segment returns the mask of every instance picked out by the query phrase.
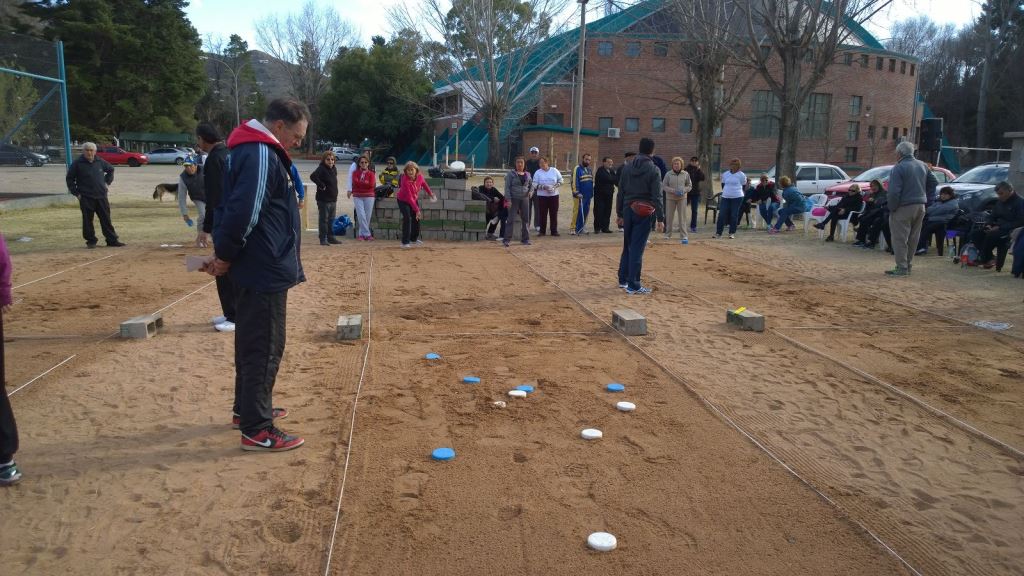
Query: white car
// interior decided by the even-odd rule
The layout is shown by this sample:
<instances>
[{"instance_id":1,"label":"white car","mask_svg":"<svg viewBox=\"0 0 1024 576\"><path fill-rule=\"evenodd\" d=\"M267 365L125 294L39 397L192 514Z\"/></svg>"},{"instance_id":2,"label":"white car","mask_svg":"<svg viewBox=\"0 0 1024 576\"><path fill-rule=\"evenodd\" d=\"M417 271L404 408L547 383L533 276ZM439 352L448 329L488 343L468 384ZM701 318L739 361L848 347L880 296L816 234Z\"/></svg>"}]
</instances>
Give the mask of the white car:
<instances>
[{"instance_id":1,"label":"white car","mask_svg":"<svg viewBox=\"0 0 1024 576\"><path fill-rule=\"evenodd\" d=\"M834 165L818 163L797 162L796 174L794 180L799 191L806 196L819 193L826 193L826 189L837 184L851 179L842 169ZM776 181L776 169L774 165L767 173L770 180ZM752 177L753 181L757 179Z\"/></svg>"},{"instance_id":2,"label":"white car","mask_svg":"<svg viewBox=\"0 0 1024 576\"><path fill-rule=\"evenodd\" d=\"M333 147L332 149L339 164L343 162L352 162L360 155L357 151L344 147Z\"/></svg>"},{"instance_id":3,"label":"white car","mask_svg":"<svg viewBox=\"0 0 1024 576\"><path fill-rule=\"evenodd\" d=\"M150 164L176 164L180 165L187 159L194 156L194 152L185 148L158 148L147 153Z\"/></svg>"}]
</instances>

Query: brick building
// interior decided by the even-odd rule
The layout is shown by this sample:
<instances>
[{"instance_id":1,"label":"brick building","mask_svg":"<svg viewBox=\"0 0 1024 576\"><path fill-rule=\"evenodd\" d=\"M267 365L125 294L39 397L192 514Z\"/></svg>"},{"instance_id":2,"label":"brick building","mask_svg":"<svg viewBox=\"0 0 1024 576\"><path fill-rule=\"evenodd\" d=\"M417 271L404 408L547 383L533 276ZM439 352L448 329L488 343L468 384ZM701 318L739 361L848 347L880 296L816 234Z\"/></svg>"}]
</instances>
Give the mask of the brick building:
<instances>
[{"instance_id":1,"label":"brick building","mask_svg":"<svg viewBox=\"0 0 1024 576\"><path fill-rule=\"evenodd\" d=\"M664 0L649 0L587 25L586 61L583 98L581 152L589 152L599 159L607 155L619 162L625 151L637 149L641 136L654 138L659 156L690 156L696 152L696 124L693 111L684 96L685 71L678 55L685 47L680 33L665 32ZM896 142L912 137L918 60L888 51L859 26L851 26L852 34L803 109L798 157L800 161L830 162L857 173L868 166L892 162ZM548 41L558 43L559 51L549 50L549 61L537 66L537 70L550 70L531 95L533 107L502 135L504 160L536 145L561 169L573 164L571 127L578 29ZM778 101L762 78L755 76L725 122L714 132L715 166L721 158L741 157L748 173L763 170L774 164L778 133ZM462 109L463 129L470 127L486 136L486 130L473 124L474 112ZM452 99L453 90L449 84L438 89L449 99L449 106L459 109L459 98ZM484 164L477 146L477 165ZM726 74L738 74L742 71L726 69ZM448 128L443 119L436 127Z\"/></svg>"}]
</instances>

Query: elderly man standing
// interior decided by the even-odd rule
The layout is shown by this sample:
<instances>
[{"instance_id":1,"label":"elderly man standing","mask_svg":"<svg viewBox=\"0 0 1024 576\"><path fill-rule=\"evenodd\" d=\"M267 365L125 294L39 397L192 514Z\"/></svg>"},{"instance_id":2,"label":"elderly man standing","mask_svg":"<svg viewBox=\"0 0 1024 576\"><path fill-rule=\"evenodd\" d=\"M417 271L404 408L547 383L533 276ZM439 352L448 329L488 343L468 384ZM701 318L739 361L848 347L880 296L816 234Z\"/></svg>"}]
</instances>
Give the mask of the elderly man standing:
<instances>
[{"instance_id":1,"label":"elderly man standing","mask_svg":"<svg viewBox=\"0 0 1024 576\"><path fill-rule=\"evenodd\" d=\"M897 145L896 150L899 160L891 171L887 195L888 201L891 235L896 266L891 270L886 270L886 274L892 276L905 276L911 273L912 261L920 236L926 210L928 179L935 179L925 164L914 158L914 145L905 141Z\"/></svg>"},{"instance_id":2,"label":"elderly man standing","mask_svg":"<svg viewBox=\"0 0 1024 576\"><path fill-rule=\"evenodd\" d=\"M114 247L126 246L119 239L111 221L107 187L113 182L114 168L107 161L96 157L97 146L91 142L86 142L83 146L83 154L70 167L66 175L66 184L70 193L78 198L83 220L83 236L89 249L96 248L97 241L93 221L94 215L99 217L102 233L105 238L107 246Z\"/></svg>"}]
</instances>

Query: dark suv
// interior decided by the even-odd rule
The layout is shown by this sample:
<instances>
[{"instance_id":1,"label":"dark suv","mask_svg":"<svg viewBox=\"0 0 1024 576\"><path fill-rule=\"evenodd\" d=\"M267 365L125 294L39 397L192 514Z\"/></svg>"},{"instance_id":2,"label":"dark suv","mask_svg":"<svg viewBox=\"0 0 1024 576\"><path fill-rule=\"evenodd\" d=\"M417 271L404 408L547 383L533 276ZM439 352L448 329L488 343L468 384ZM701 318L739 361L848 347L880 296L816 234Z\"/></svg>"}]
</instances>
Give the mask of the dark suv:
<instances>
[{"instance_id":1,"label":"dark suv","mask_svg":"<svg viewBox=\"0 0 1024 576\"><path fill-rule=\"evenodd\" d=\"M22 165L28 167L39 167L44 165L48 162L49 158L45 155L33 152L25 148L10 144L0 144L0 164L9 164Z\"/></svg>"}]
</instances>

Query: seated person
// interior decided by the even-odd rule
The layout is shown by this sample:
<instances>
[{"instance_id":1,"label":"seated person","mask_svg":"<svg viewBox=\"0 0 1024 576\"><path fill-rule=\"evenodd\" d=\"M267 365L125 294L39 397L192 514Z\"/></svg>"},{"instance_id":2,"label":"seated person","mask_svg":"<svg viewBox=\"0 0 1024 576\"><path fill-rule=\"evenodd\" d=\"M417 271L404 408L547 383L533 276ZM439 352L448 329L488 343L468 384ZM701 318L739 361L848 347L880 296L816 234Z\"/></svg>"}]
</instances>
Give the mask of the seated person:
<instances>
[{"instance_id":1,"label":"seated person","mask_svg":"<svg viewBox=\"0 0 1024 576\"><path fill-rule=\"evenodd\" d=\"M1011 184L1005 180L996 185L997 201L986 223L978 227L972 234L971 240L979 250L979 257L978 264L987 269L995 266L993 259L993 251L1004 244L1008 247L1010 233L1016 228L1024 226L1024 199L1015 193Z\"/></svg>"},{"instance_id":2,"label":"seated person","mask_svg":"<svg viewBox=\"0 0 1024 576\"><path fill-rule=\"evenodd\" d=\"M759 213L765 222L766 228L770 228L773 220L780 207L781 201L779 194L774 183L769 180L767 174L761 174L759 182L755 188L755 200L758 204Z\"/></svg>"},{"instance_id":3,"label":"seated person","mask_svg":"<svg viewBox=\"0 0 1024 576\"><path fill-rule=\"evenodd\" d=\"M922 255L927 254L931 236L935 237L938 256L942 256L948 224L957 214L959 210L959 206L954 189L946 185L939 193L938 201L927 208L925 219L920 236L918 247L915 255Z\"/></svg>"},{"instance_id":4,"label":"seated person","mask_svg":"<svg viewBox=\"0 0 1024 576\"><path fill-rule=\"evenodd\" d=\"M888 200L887 195L880 181L876 179L869 184L870 193L865 199L866 205L865 210L858 219L857 240L852 246L872 249L876 246L880 234L884 233L887 244L890 237L888 226L889 214L887 204Z\"/></svg>"},{"instance_id":5,"label":"seated person","mask_svg":"<svg viewBox=\"0 0 1024 576\"><path fill-rule=\"evenodd\" d=\"M840 220L848 217L851 213L860 211L864 203L859 185L853 183L846 193L842 195L839 202L832 206L827 207L828 213L825 219L813 226L822 231L828 223L830 226L830 230L826 242L833 242L837 224Z\"/></svg>"},{"instance_id":6,"label":"seated person","mask_svg":"<svg viewBox=\"0 0 1024 576\"><path fill-rule=\"evenodd\" d=\"M750 179L748 178L743 188L744 196L740 209L740 215L738 221L746 217L748 227L750 224L750 211L757 202L757 194L756 189L752 184Z\"/></svg>"},{"instance_id":7,"label":"seated person","mask_svg":"<svg viewBox=\"0 0 1024 576\"><path fill-rule=\"evenodd\" d=\"M792 231L795 227L792 221L792 216L798 214L803 214L806 206L806 199L792 183L791 179L787 176L782 176L779 180L779 184L783 189L782 198L785 202L784 206L780 209L776 220L776 224L768 229L769 234L774 234L779 232L784 223L787 227L787 231Z\"/></svg>"},{"instance_id":8,"label":"seated person","mask_svg":"<svg viewBox=\"0 0 1024 576\"><path fill-rule=\"evenodd\" d=\"M1024 226L1014 230L1011 234L1011 253L1013 257L1012 273L1015 278L1020 278L1024 277Z\"/></svg>"},{"instance_id":9,"label":"seated person","mask_svg":"<svg viewBox=\"0 0 1024 576\"><path fill-rule=\"evenodd\" d=\"M508 217L508 210L504 204L504 195L494 187L494 179L489 176L484 179L483 186L475 190L473 195L482 199L486 198L488 203L486 206L486 218L488 222L486 240L496 240L497 238L494 233L496 228L500 224L499 236L504 238L506 221Z\"/></svg>"}]
</instances>

